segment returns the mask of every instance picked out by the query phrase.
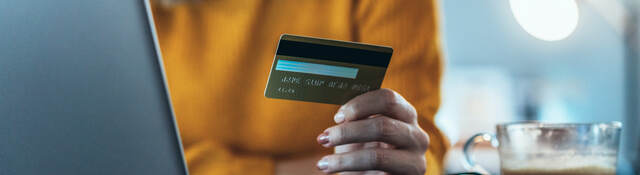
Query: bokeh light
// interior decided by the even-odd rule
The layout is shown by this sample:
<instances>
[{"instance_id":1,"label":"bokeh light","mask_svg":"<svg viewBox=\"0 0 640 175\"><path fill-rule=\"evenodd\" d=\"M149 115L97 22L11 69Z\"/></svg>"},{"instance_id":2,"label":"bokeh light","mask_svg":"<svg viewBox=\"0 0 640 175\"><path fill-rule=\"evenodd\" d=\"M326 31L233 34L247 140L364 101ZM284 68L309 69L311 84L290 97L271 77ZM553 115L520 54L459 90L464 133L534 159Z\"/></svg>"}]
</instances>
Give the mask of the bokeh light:
<instances>
[{"instance_id":1,"label":"bokeh light","mask_svg":"<svg viewBox=\"0 0 640 175\"><path fill-rule=\"evenodd\" d=\"M576 29L579 19L578 8L575 0L510 0L510 6L516 20L523 28L529 34L539 39L547 41L554 41L561 40L569 36Z\"/></svg>"}]
</instances>

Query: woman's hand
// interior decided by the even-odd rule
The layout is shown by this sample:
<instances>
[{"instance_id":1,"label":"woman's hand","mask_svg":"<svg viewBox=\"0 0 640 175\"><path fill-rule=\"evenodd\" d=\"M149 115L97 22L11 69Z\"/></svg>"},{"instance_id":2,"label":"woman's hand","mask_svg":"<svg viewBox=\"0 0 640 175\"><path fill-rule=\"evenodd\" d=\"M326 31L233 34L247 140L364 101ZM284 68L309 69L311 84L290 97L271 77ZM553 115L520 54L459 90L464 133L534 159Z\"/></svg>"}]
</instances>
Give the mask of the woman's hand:
<instances>
[{"instance_id":1,"label":"woman's hand","mask_svg":"<svg viewBox=\"0 0 640 175\"><path fill-rule=\"evenodd\" d=\"M401 95L390 89L381 89L363 94L354 98L340 108L333 118L338 124L325 130L316 140L324 147L334 147L335 154L324 156L317 164L318 169L326 173L336 173L341 172L357 174L382 174L386 173L393 174L424 175L426 168L426 161L424 156L429 143L428 135L419 126L417 120L417 113L414 107L404 99Z\"/></svg>"}]
</instances>

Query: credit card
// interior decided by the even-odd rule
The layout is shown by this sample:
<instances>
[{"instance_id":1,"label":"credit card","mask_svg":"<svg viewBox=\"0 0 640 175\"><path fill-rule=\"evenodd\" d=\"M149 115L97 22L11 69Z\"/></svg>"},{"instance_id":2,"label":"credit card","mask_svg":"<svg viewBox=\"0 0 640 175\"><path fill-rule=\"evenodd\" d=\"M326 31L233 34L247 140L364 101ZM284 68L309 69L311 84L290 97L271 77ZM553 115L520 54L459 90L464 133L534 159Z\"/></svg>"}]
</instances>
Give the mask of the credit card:
<instances>
[{"instance_id":1,"label":"credit card","mask_svg":"<svg viewBox=\"0 0 640 175\"><path fill-rule=\"evenodd\" d=\"M265 96L269 98L285 99L312 102L335 104L343 104L355 97L366 92L379 89L382 83L384 76L392 55L393 49L389 47L359 43L284 34L281 36L265 90Z\"/></svg>"}]
</instances>

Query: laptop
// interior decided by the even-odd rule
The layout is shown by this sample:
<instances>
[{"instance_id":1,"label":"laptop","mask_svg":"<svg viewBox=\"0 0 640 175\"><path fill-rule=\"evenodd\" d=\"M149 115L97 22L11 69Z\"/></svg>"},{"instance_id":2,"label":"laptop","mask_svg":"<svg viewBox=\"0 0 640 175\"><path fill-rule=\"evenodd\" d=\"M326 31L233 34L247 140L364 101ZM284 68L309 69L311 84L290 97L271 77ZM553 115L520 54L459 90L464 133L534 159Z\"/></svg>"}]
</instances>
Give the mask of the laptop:
<instances>
[{"instance_id":1,"label":"laptop","mask_svg":"<svg viewBox=\"0 0 640 175\"><path fill-rule=\"evenodd\" d=\"M67 175L74 174L129 174L176 175L187 174L179 136L173 114L148 1L138 0L59 0L0 0L0 174L63 174Z\"/></svg>"}]
</instances>

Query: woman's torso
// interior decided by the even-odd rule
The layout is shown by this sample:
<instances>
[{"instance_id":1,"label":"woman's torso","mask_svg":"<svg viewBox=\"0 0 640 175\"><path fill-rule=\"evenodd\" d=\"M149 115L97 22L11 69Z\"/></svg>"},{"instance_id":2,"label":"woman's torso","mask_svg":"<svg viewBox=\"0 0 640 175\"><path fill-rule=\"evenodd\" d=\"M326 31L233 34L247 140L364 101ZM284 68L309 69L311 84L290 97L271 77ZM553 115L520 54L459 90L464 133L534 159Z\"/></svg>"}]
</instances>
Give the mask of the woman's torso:
<instances>
[{"instance_id":1,"label":"woman's torso","mask_svg":"<svg viewBox=\"0 0 640 175\"><path fill-rule=\"evenodd\" d=\"M278 40L281 34L288 33L345 40L352 40L351 1L336 0L332 1L287 1L221 0L217 1L202 1L186 5L178 5L169 9L156 10L155 16L173 103L185 148L195 143L203 141L212 141L230 147L236 152L268 154L278 156L323 149L315 141L315 137L324 129L333 124L332 117L338 106L323 104L270 99L265 98L263 94Z\"/></svg>"}]
</instances>

